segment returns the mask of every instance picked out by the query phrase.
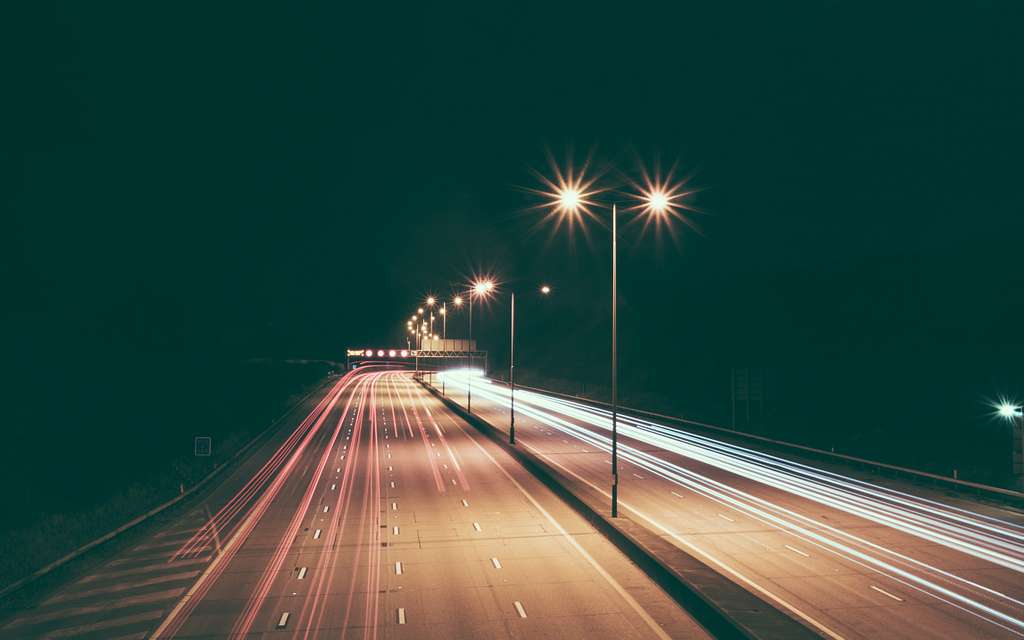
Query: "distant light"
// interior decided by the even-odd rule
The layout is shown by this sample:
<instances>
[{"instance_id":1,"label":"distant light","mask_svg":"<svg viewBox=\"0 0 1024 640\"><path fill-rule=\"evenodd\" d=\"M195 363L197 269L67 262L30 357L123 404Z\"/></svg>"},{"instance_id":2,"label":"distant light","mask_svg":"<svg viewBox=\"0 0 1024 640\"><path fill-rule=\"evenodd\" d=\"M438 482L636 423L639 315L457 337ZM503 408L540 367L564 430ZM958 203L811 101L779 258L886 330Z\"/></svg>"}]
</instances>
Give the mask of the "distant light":
<instances>
[{"instance_id":1,"label":"distant light","mask_svg":"<svg viewBox=\"0 0 1024 640\"><path fill-rule=\"evenodd\" d=\"M463 300L461 296L456 296L453 301L453 302L456 306L460 306L463 304Z\"/></svg>"},{"instance_id":2,"label":"distant light","mask_svg":"<svg viewBox=\"0 0 1024 640\"><path fill-rule=\"evenodd\" d=\"M1002 418L1011 419L1022 416L1022 407L1003 401L998 406L998 413Z\"/></svg>"},{"instance_id":3,"label":"distant light","mask_svg":"<svg viewBox=\"0 0 1024 640\"><path fill-rule=\"evenodd\" d=\"M551 290L550 286L546 285L543 285L540 289L541 293L545 295L550 294Z\"/></svg>"},{"instance_id":4,"label":"distant light","mask_svg":"<svg viewBox=\"0 0 1024 640\"><path fill-rule=\"evenodd\" d=\"M494 285L493 281L489 280L485 280L481 281L478 281L474 284L473 289L474 294L479 296L483 296L489 293L494 289Z\"/></svg>"},{"instance_id":5,"label":"distant light","mask_svg":"<svg viewBox=\"0 0 1024 640\"><path fill-rule=\"evenodd\" d=\"M394 350L389 350L388 355L393 358L394 357L396 356L396 351Z\"/></svg>"},{"instance_id":6,"label":"distant light","mask_svg":"<svg viewBox=\"0 0 1024 640\"><path fill-rule=\"evenodd\" d=\"M409 353L408 350L401 350L400 353L401 357L404 358L408 357Z\"/></svg>"},{"instance_id":7,"label":"distant light","mask_svg":"<svg viewBox=\"0 0 1024 640\"><path fill-rule=\"evenodd\" d=\"M411 322L415 322L417 319L416 315L412 315L414 316L411 316Z\"/></svg>"},{"instance_id":8,"label":"distant light","mask_svg":"<svg viewBox=\"0 0 1024 640\"><path fill-rule=\"evenodd\" d=\"M429 296L426 301L427 306L433 306L435 303L435 299L433 296Z\"/></svg>"},{"instance_id":9,"label":"distant light","mask_svg":"<svg viewBox=\"0 0 1024 640\"><path fill-rule=\"evenodd\" d=\"M441 316L442 315L446 315L446 308L444 307L442 307L439 312Z\"/></svg>"},{"instance_id":10,"label":"distant light","mask_svg":"<svg viewBox=\"0 0 1024 640\"><path fill-rule=\"evenodd\" d=\"M655 189L644 195L648 208L651 213L660 214L664 214L669 210L670 200L669 196L662 189Z\"/></svg>"},{"instance_id":11,"label":"distant light","mask_svg":"<svg viewBox=\"0 0 1024 640\"><path fill-rule=\"evenodd\" d=\"M379 358L380 357L383 357L385 353L384 350L378 350L377 354Z\"/></svg>"},{"instance_id":12,"label":"distant light","mask_svg":"<svg viewBox=\"0 0 1024 640\"><path fill-rule=\"evenodd\" d=\"M562 212L571 213L575 213L579 207L582 199L580 192L576 189L571 187L561 190L557 195L559 208Z\"/></svg>"},{"instance_id":13,"label":"distant light","mask_svg":"<svg viewBox=\"0 0 1024 640\"><path fill-rule=\"evenodd\" d=\"M418 308L417 310L417 314L420 315L424 314L423 313L423 309L422 308Z\"/></svg>"},{"instance_id":14,"label":"distant light","mask_svg":"<svg viewBox=\"0 0 1024 640\"><path fill-rule=\"evenodd\" d=\"M370 357L374 356L373 355L373 351L371 349L367 349L365 352L365 356Z\"/></svg>"}]
</instances>

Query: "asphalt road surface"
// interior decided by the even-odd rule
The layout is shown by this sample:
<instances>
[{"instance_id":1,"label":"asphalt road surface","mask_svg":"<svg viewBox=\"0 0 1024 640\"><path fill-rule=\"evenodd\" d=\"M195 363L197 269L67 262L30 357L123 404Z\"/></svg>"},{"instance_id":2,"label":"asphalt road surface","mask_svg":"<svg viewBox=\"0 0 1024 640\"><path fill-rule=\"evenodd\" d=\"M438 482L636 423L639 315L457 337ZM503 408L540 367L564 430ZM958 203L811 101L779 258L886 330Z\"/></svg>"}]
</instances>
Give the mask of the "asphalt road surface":
<instances>
[{"instance_id":1,"label":"asphalt road surface","mask_svg":"<svg viewBox=\"0 0 1024 640\"><path fill-rule=\"evenodd\" d=\"M653 582L553 494L492 443L467 426L403 372L368 370L341 377L296 413L293 420L191 508L95 569L76 577L35 606L9 617L0 627L2 638L223 638L227 637L474 638L702 638L708 635Z\"/></svg>"},{"instance_id":2,"label":"asphalt road surface","mask_svg":"<svg viewBox=\"0 0 1024 640\"><path fill-rule=\"evenodd\" d=\"M973 502L900 482L846 474L761 453L755 450L640 419L619 416L620 511L698 558L828 638L1014 638L1024 636L1024 515L1019 510ZM610 497L610 414L605 410L544 394L516 390L516 428L518 444ZM472 410L502 430L510 423L508 387L473 377ZM446 395L465 406L468 380L464 372L446 374Z\"/></svg>"}]
</instances>

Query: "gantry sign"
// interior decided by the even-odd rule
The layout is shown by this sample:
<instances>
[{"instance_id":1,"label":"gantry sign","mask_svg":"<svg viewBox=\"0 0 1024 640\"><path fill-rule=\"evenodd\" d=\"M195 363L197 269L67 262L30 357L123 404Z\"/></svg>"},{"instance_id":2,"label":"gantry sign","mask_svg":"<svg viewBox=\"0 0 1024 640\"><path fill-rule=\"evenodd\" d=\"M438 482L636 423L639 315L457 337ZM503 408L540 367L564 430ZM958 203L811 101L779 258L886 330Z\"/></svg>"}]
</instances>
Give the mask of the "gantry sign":
<instances>
[{"instance_id":1,"label":"gantry sign","mask_svg":"<svg viewBox=\"0 0 1024 640\"><path fill-rule=\"evenodd\" d=\"M482 361L486 370L487 351L476 349L476 340L430 340L424 339L420 349L368 348L347 349L347 361L349 369L366 364L415 364L418 370L421 360L430 361L431 368L436 368L446 360L455 365L466 362L475 363Z\"/></svg>"}]
</instances>

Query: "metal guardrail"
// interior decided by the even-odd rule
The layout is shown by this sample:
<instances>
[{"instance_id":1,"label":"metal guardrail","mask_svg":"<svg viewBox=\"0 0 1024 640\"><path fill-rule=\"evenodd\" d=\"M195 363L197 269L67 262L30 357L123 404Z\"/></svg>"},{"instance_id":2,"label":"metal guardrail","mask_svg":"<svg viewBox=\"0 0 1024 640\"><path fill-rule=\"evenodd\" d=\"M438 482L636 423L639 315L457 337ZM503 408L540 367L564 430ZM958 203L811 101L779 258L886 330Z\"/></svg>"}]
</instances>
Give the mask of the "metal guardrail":
<instances>
[{"instance_id":1,"label":"metal guardrail","mask_svg":"<svg viewBox=\"0 0 1024 640\"><path fill-rule=\"evenodd\" d=\"M272 421L270 425L253 438L224 463L218 465L201 480L186 491L107 533L85 544L30 574L0 589L0 600L21 588L37 580L123 533L143 523L196 493L218 474L233 463L248 450L276 427L280 421L290 414L316 392L321 390L330 379L326 379L297 401L279 417Z\"/></svg>"},{"instance_id":2,"label":"metal guardrail","mask_svg":"<svg viewBox=\"0 0 1024 640\"><path fill-rule=\"evenodd\" d=\"M761 442L781 447L856 464L890 471L912 477L949 484L956 487L994 494L1002 498L1008 497L1020 502L1024 502L1024 492L985 484L962 480L928 472L834 452L765 437L693 420L619 405L618 410L625 413L654 417ZM610 403L530 386L516 384L519 388L603 407L611 407ZM492 381L507 386L507 383L492 379Z\"/></svg>"}]
</instances>

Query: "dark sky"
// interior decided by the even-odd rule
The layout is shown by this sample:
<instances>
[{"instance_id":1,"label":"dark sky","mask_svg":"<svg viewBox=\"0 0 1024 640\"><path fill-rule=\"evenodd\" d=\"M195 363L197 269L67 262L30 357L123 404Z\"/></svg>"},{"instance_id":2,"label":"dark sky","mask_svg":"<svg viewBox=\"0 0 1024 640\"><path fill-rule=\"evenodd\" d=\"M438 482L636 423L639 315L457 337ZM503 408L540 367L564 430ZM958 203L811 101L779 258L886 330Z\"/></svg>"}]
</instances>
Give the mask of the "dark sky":
<instances>
[{"instance_id":1,"label":"dark sky","mask_svg":"<svg viewBox=\"0 0 1024 640\"><path fill-rule=\"evenodd\" d=\"M890 417L898 406L940 406L926 421L962 432L967 418L983 414L982 395L1014 392L1021 357L1023 199L1020 186L1023 100L1019 10L1013 2L878 3L818 2L590 6L537 6L250 3L41 3L6 21L3 165L5 343L21 429L33 425L30 408L52 396L54 369L69 372L59 385L88 404L100 388L111 403L139 369L265 355L339 357L347 345L396 343L404 319L420 297L482 269L525 291L544 278L558 295L545 305L524 299L523 363L573 376L596 375L607 355L607 232L594 226L590 245L540 228L521 187L536 186L530 168L545 168L545 150L564 161L571 152L635 175L635 158L676 161L702 190L695 201L700 234L681 227L679 245L626 230L622 248L623 360L627 385L653 385L705 413L716 414L733 365L752 364L778 369L785 383L825 399L782 414L815 421L838 402L861 407L850 422L881 415L879 428L899 430L917 411ZM501 361L505 306L481 314L481 337ZM910 401L892 391L905 383Z\"/></svg>"}]
</instances>

